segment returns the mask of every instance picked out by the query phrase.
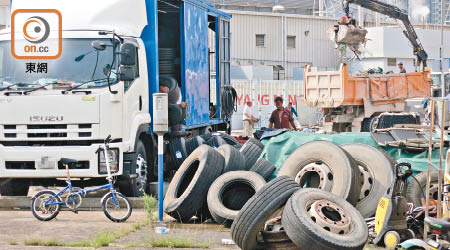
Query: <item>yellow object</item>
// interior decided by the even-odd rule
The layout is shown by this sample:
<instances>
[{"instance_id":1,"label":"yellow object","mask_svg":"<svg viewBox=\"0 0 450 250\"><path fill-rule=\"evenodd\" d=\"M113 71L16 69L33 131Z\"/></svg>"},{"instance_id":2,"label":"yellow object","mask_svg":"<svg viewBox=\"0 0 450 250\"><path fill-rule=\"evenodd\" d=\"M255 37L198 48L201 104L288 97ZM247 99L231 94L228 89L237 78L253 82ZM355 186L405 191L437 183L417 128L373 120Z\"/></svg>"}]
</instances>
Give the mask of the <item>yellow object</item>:
<instances>
[{"instance_id":1,"label":"yellow object","mask_svg":"<svg viewBox=\"0 0 450 250\"><path fill-rule=\"evenodd\" d=\"M386 247L390 248L394 248L395 247L399 244L399 240L398 235L395 234L391 232L387 232L384 238L384 242Z\"/></svg>"},{"instance_id":2,"label":"yellow object","mask_svg":"<svg viewBox=\"0 0 450 250\"><path fill-rule=\"evenodd\" d=\"M383 228L384 223L386 216L387 210L389 206L390 199L383 197L382 197L379 202L377 208L375 218L375 231L378 236L381 232Z\"/></svg>"},{"instance_id":3,"label":"yellow object","mask_svg":"<svg viewBox=\"0 0 450 250\"><path fill-rule=\"evenodd\" d=\"M96 97L94 96L83 96L82 99L82 101L96 101Z\"/></svg>"}]
</instances>

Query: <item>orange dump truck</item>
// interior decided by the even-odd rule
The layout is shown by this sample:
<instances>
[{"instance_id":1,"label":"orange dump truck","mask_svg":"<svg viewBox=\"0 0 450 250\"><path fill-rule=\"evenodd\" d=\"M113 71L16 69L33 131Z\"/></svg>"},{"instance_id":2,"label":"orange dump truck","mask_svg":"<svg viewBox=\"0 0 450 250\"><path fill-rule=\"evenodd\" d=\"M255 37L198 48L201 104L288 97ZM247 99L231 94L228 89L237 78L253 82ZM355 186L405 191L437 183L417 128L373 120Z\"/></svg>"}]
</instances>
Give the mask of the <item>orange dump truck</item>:
<instances>
[{"instance_id":1,"label":"orange dump truck","mask_svg":"<svg viewBox=\"0 0 450 250\"><path fill-rule=\"evenodd\" d=\"M371 120L375 116L384 112L404 112L407 99L414 98L422 98L430 96L431 75L429 69L422 72L415 72L400 74L384 74L361 76L350 76L348 73L348 67L345 63L340 65L339 71L331 71L311 72L311 66L307 65L305 69L304 80L304 101L310 107L323 109L324 118L324 126L326 130L332 130L338 132L352 132L367 131Z\"/></svg>"}]
</instances>

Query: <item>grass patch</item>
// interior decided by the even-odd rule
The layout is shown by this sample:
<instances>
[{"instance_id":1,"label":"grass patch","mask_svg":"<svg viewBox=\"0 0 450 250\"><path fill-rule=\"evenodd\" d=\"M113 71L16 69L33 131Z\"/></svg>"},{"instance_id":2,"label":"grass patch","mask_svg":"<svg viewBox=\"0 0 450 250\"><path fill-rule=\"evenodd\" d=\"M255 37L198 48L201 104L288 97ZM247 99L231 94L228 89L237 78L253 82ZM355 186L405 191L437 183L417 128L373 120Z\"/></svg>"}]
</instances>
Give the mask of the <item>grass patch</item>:
<instances>
[{"instance_id":1,"label":"grass patch","mask_svg":"<svg viewBox=\"0 0 450 250\"><path fill-rule=\"evenodd\" d=\"M137 223L130 226L131 227L122 228L118 231L100 230L99 231L92 240L86 240L75 242L71 242L67 243L59 241L55 239L44 240L38 239L28 239L23 242L27 246L54 246L77 247L91 247L98 248L107 246L114 241L121 237L123 237L131 233L139 230L143 227L148 225L151 222L146 222L144 223ZM16 244L11 244L12 241L8 244L13 245L17 245L17 241Z\"/></svg>"},{"instance_id":2,"label":"grass patch","mask_svg":"<svg viewBox=\"0 0 450 250\"><path fill-rule=\"evenodd\" d=\"M146 214L149 221L152 221L156 219L155 213L157 209L157 199L154 197L146 194L145 193L143 197L144 203L144 209L146 210Z\"/></svg>"},{"instance_id":3,"label":"grass patch","mask_svg":"<svg viewBox=\"0 0 450 250\"><path fill-rule=\"evenodd\" d=\"M9 243L7 244L12 245L18 245L18 242L15 240L11 240L7 242Z\"/></svg>"},{"instance_id":4,"label":"grass patch","mask_svg":"<svg viewBox=\"0 0 450 250\"><path fill-rule=\"evenodd\" d=\"M24 243L27 246L65 246L65 244L64 243L59 241L55 239L42 240L40 239L27 239L29 240L25 240Z\"/></svg>"},{"instance_id":5,"label":"grass patch","mask_svg":"<svg viewBox=\"0 0 450 250\"><path fill-rule=\"evenodd\" d=\"M188 238L165 237L164 237L163 238L159 238L155 239L155 238L150 241L150 245L153 247L178 248L209 248L210 244L211 243L201 242L197 242L192 240Z\"/></svg>"},{"instance_id":6,"label":"grass patch","mask_svg":"<svg viewBox=\"0 0 450 250\"><path fill-rule=\"evenodd\" d=\"M131 243L127 243L123 245L128 248L133 248L140 247L142 246L134 242L129 242Z\"/></svg>"}]
</instances>

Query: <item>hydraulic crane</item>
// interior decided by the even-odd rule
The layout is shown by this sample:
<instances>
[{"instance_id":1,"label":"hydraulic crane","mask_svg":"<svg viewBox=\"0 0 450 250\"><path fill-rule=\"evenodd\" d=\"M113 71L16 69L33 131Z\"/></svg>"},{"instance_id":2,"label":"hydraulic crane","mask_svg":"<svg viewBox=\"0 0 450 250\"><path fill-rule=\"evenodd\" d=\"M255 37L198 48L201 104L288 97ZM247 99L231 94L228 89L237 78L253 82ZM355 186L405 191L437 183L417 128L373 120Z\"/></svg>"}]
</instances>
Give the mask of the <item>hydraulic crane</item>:
<instances>
[{"instance_id":1,"label":"hydraulic crane","mask_svg":"<svg viewBox=\"0 0 450 250\"><path fill-rule=\"evenodd\" d=\"M342 4L346 15L346 24L354 24L354 19L350 17L349 12L349 4L355 4L378 13L380 13L395 19L402 21L404 28L403 32L412 45L414 50L414 54L417 58L417 64L420 65L422 72L427 65L426 63L428 56L423 47L415 31L413 26L410 21L407 12L395 6L375 0L343 0Z\"/></svg>"}]
</instances>

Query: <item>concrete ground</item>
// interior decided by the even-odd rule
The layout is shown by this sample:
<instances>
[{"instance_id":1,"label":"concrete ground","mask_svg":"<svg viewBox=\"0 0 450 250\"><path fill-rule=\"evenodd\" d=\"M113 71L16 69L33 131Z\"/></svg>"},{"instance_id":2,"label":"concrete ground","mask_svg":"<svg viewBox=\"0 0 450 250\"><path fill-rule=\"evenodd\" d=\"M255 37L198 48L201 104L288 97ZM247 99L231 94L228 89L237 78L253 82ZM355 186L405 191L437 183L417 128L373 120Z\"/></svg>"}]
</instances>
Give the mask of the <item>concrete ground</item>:
<instances>
[{"instance_id":1,"label":"concrete ground","mask_svg":"<svg viewBox=\"0 0 450 250\"><path fill-rule=\"evenodd\" d=\"M53 220L49 222L42 222L35 219L30 211L0 211L0 249L79 249L81 248L46 247L25 246L24 241L34 239L46 240L57 239L58 241L67 243L93 239L99 230L105 230L113 232L117 232L127 228L131 228L133 224L145 221L145 214L144 210L136 210L128 220L124 223L119 224L109 221L105 216L102 211L82 211L77 214L67 211L63 211ZM165 235L156 234L154 228L157 225L148 225L123 237L117 239L107 247L103 247L100 249L130 249L131 244L136 245L135 249L146 249L151 248L149 241L154 238L171 237L188 239L202 243L210 243L209 249L219 249L223 250L234 249L239 249L235 246L222 245L222 239L230 239L230 235L229 230L220 225L198 224L192 224L182 225L174 223L165 225L171 230ZM12 241L18 245L11 245Z\"/></svg>"}]
</instances>

